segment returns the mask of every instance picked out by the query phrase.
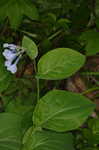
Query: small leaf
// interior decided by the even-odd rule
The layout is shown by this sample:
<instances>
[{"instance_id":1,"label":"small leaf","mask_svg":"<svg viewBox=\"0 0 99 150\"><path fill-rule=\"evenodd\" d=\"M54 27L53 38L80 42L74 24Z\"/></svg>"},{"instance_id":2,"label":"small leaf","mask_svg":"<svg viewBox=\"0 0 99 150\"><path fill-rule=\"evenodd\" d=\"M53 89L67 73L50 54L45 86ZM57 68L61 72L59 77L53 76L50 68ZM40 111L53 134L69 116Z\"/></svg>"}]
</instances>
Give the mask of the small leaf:
<instances>
[{"instance_id":1,"label":"small leaf","mask_svg":"<svg viewBox=\"0 0 99 150\"><path fill-rule=\"evenodd\" d=\"M27 55L32 59L35 59L37 57L38 53L38 49L35 43L29 38L25 36L24 37L22 43L22 48L23 46L26 50Z\"/></svg>"},{"instance_id":2,"label":"small leaf","mask_svg":"<svg viewBox=\"0 0 99 150\"><path fill-rule=\"evenodd\" d=\"M85 60L85 56L81 54L80 53L75 51L68 48L58 48L53 50L48 52L48 53L41 57L41 58L38 63L38 70L37 77L41 79L55 80L60 79L64 79L72 75L80 69L84 64Z\"/></svg>"},{"instance_id":3,"label":"small leaf","mask_svg":"<svg viewBox=\"0 0 99 150\"><path fill-rule=\"evenodd\" d=\"M27 132L24 138L25 139L23 145L24 143L23 148L22 150L62 150L60 149L64 150L62 149L70 150L74 150L73 145L73 138L71 134L62 133L58 133L50 131L38 131L34 132L36 131L33 132L31 129L31 127Z\"/></svg>"},{"instance_id":4,"label":"small leaf","mask_svg":"<svg viewBox=\"0 0 99 150\"><path fill-rule=\"evenodd\" d=\"M99 32L97 32L93 30L88 30L90 31L84 32L82 33L81 38L82 41L85 41L85 46L86 54L87 56L91 56L96 54L99 53Z\"/></svg>"},{"instance_id":5,"label":"small leaf","mask_svg":"<svg viewBox=\"0 0 99 150\"><path fill-rule=\"evenodd\" d=\"M36 126L40 126L44 128L53 130L61 132L63 131L67 131L71 130L76 129L82 125L87 118L92 112L94 109L94 104L85 97L80 94L72 93L73 92L68 92L60 90L55 90L48 92L45 96L44 95L38 103L35 109L33 117L33 121Z\"/></svg>"},{"instance_id":6,"label":"small leaf","mask_svg":"<svg viewBox=\"0 0 99 150\"><path fill-rule=\"evenodd\" d=\"M1 113L0 116L0 150L19 150L21 146L21 137L22 139L21 130L21 117L17 115L9 113Z\"/></svg>"},{"instance_id":7,"label":"small leaf","mask_svg":"<svg viewBox=\"0 0 99 150\"><path fill-rule=\"evenodd\" d=\"M66 18L62 18L57 21L57 26L63 28L65 31L69 29L68 23L70 23L70 21Z\"/></svg>"}]
</instances>

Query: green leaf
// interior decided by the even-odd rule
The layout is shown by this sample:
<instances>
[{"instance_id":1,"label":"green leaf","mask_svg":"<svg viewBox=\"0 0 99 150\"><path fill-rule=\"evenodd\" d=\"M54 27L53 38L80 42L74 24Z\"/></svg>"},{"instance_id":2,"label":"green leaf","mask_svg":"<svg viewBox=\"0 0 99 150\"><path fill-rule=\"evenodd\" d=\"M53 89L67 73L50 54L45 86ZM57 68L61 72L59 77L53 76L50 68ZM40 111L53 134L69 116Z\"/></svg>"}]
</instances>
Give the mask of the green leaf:
<instances>
[{"instance_id":1,"label":"green leaf","mask_svg":"<svg viewBox=\"0 0 99 150\"><path fill-rule=\"evenodd\" d=\"M22 137L21 132L21 120L20 116L14 114L8 113L0 113L0 150L19 150L21 146L21 137L22 139L21 135Z\"/></svg>"},{"instance_id":2,"label":"green leaf","mask_svg":"<svg viewBox=\"0 0 99 150\"><path fill-rule=\"evenodd\" d=\"M0 79L0 92L2 92L8 89L9 86L12 80L10 75L6 75L5 77L5 74L3 79L3 76L1 81Z\"/></svg>"},{"instance_id":3,"label":"green leaf","mask_svg":"<svg viewBox=\"0 0 99 150\"><path fill-rule=\"evenodd\" d=\"M81 36L81 40L85 41L85 45L86 55L89 56L94 55L98 53L99 53L99 33L93 30L89 30L91 31L84 32Z\"/></svg>"},{"instance_id":4,"label":"green leaf","mask_svg":"<svg viewBox=\"0 0 99 150\"><path fill-rule=\"evenodd\" d=\"M9 73L4 66L4 61L3 56L0 55L0 81L2 81Z\"/></svg>"},{"instance_id":5,"label":"green leaf","mask_svg":"<svg viewBox=\"0 0 99 150\"><path fill-rule=\"evenodd\" d=\"M32 19L37 20L38 16L38 13L36 7L34 6L32 1L30 0L7 0L9 1L4 0L0 0L0 21L4 20L6 20L4 19L8 17L11 25L13 28L16 28L21 22L24 15L27 16Z\"/></svg>"},{"instance_id":6,"label":"green leaf","mask_svg":"<svg viewBox=\"0 0 99 150\"><path fill-rule=\"evenodd\" d=\"M67 131L71 130L76 129L82 125L87 118L93 111L94 107L95 107L94 104L85 97L80 94L72 93L73 92L68 92L60 90L55 90L48 92L45 96L44 95L38 103L35 109L33 117L33 122L35 125L36 126L40 126L44 128L53 130L61 132L63 131Z\"/></svg>"},{"instance_id":7,"label":"green leaf","mask_svg":"<svg viewBox=\"0 0 99 150\"><path fill-rule=\"evenodd\" d=\"M70 21L66 18L62 18L57 21L57 26L63 28L65 31L69 29L68 23L70 23Z\"/></svg>"},{"instance_id":8,"label":"green leaf","mask_svg":"<svg viewBox=\"0 0 99 150\"><path fill-rule=\"evenodd\" d=\"M98 17L99 17L99 1L97 0L96 0L95 5L95 12Z\"/></svg>"},{"instance_id":9,"label":"green leaf","mask_svg":"<svg viewBox=\"0 0 99 150\"><path fill-rule=\"evenodd\" d=\"M99 144L99 120L95 118L94 118L90 120L89 120L88 124L89 122L89 128L91 129L92 133L91 137L92 139L92 143L97 144Z\"/></svg>"},{"instance_id":10,"label":"green leaf","mask_svg":"<svg viewBox=\"0 0 99 150\"><path fill-rule=\"evenodd\" d=\"M53 50L48 52L48 53L41 57L41 58L38 63L38 70L37 77L41 79L55 80L60 79L64 79L72 75L76 72L83 66L85 61L85 57L81 54L80 53L75 51L68 48L58 48Z\"/></svg>"},{"instance_id":11,"label":"green leaf","mask_svg":"<svg viewBox=\"0 0 99 150\"><path fill-rule=\"evenodd\" d=\"M76 4L76 8L74 5L74 11L71 12L72 27L72 31L76 33L79 32L79 33L83 31L84 31L87 26L89 22L89 18L91 13L91 11L89 7L88 8L89 2L90 1L83 0L79 1L79 5L77 1L78 7ZM74 4L75 6L75 3Z\"/></svg>"},{"instance_id":12,"label":"green leaf","mask_svg":"<svg viewBox=\"0 0 99 150\"><path fill-rule=\"evenodd\" d=\"M70 150L74 150L73 145L73 138L71 134L62 133L58 133L49 131L36 131L32 132L31 129L31 127L26 134L24 138L25 139L23 143L24 145L22 150L62 150L60 149L64 150L62 149Z\"/></svg>"},{"instance_id":13,"label":"green leaf","mask_svg":"<svg viewBox=\"0 0 99 150\"><path fill-rule=\"evenodd\" d=\"M31 105L27 107L28 106L21 103L23 102L19 103L18 102L17 98L16 100L12 100L12 98L6 107L5 110L7 112L14 113L22 117L22 121L21 121L23 132L22 130L23 134L32 124L32 120L33 108L33 104L31 107Z\"/></svg>"},{"instance_id":14,"label":"green leaf","mask_svg":"<svg viewBox=\"0 0 99 150\"><path fill-rule=\"evenodd\" d=\"M12 79L13 79L13 76L9 73L11 72L8 72L4 66L4 61L2 56L0 54L0 92L2 92L8 88L9 84L10 84Z\"/></svg>"},{"instance_id":15,"label":"green leaf","mask_svg":"<svg viewBox=\"0 0 99 150\"><path fill-rule=\"evenodd\" d=\"M38 49L35 43L29 38L25 36L24 37L22 43L22 45L26 50L27 55L32 59L35 59L37 57L38 53Z\"/></svg>"}]
</instances>

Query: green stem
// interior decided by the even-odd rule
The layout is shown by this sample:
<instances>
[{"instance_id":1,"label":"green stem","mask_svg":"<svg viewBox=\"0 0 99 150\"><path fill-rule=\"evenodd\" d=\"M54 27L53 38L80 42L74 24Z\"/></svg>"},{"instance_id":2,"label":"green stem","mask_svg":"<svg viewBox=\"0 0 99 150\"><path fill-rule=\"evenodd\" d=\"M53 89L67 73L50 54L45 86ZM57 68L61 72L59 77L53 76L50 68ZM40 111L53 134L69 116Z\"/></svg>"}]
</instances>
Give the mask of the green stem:
<instances>
[{"instance_id":1,"label":"green stem","mask_svg":"<svg viewBox=\"0 0 99 150\"><path fill-rule=\"evenodd\" d=\"M36 78L37 88L37 102L38 102L40 95L39 97L40 93L39 82L39 78ZM34 58L34 65L35 75L37 72L36 60Z\"/></svg>"},{"instance_id":2,"label":"green stem","mask_svg":"<svg viewBox=\"0 0 99 150\"><path fill-rule=\"evenodd\" d=\"M93 87L95 88L91 88L83 92L82 94L86 94L94 91L99 90L99 87Z\"/></svg>"},{"instance_id":3,"label":"green stem","mask_svg":"<svg viewBox=\"0 0 99 150\"><path fill-rule=\"evenodd\" d=\"M37 103L39 101L40 95L40 90L39 83L39 79L37 77Z\"/></svg>"},{"instance_id":4,"label":"green stem","mask_svg":"<svg viewBox=\"0 0 99 150\"><path fill-rule=\"evenodd\" d=\"M99 72L82 72L81 75L91 76L94 75L95 76L99 75Z\"/></svg>"},{"instance_id":5,"label":"green stem","mask_svg":"<svg viewBox=\"0 0 99 150\"><path fill-rule=\"evenodd\" d=\"M35 74L37 72L36 61L34 58L34 66Z\"/></svg>"},{"instance_id":6,"label":"green stem","mask_svg":"<svg viewBox=\"0 0 99 150\"><path fill-rule=\"evenodd\" d=\"M49 37L48 40L52 40L54 38L62 32L62 30L60 30L56 32Z\"/></svg>"}]
</instances>

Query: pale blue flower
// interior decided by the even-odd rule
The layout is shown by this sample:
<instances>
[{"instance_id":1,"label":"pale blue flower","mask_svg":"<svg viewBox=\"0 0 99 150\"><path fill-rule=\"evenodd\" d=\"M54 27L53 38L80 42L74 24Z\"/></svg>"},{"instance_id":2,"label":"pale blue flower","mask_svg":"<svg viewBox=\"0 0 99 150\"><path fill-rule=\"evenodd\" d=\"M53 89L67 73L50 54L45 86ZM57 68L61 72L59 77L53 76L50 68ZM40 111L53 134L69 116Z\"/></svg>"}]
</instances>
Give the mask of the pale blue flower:
<instances>
[{"instance_id":1,"label":"pale blue flower","mask_svg":"<svg viewBox=\"0 0 99 150\"><path fill-rule=\"evenodd\" d=\"M13 44L9 44L8 47L8 48L12 50L17 48L17 46Z\"/></svg>"},{"instance_id":2,"label":"pale blue flower","mask_svg":"<svg viewBox=\"0 0 99 150\"><path fill-rule=\"evenodd\" d=\"M15 73L17 72L17 68L16 64L13 64L9 66L8 65L7 70L14 74Z\"/></svg>"},{"instance_id":3,"label":"pale blue flower","mask_svg":"<svg viewBox=\"0 0 99 150\"><path fill-rule=\"evenodd\" d=\"M7 48L9 44L8 43L4 43L3 46L5 48Z\"/></svg>"},{"instance_id":4,"label":"pale blue flower","mask_svg":"<svg viewBox=\"0 0 99 150\"><path fill-rule=\"evenodd\" d=\"M5 65L7 68L7 70L14 74L15 73L17 72L17 65L21 57L24 52L24 50L17 51L17 48L21 49L20 48L20 47L13 44L10 44L6 43L2 46L5 48L6 48L3 53L4 58L5 56L6 62L5 60Z\"/></svg>"},{"instance_id":5,"label":"pale blue flower","mask_svg":"<svg viewBox=\"0 0 99 150\"><path fill-rule=\"evenodd\" d=\"M10 49L5 49L3 53L3 55L7 60L14 59L15 59L17 55L15 54L17 53L13 53L13 51L8 50Z\"/></svg>"},{"instance_id":6,"label":"pale blue flower","mask_svg":"<svg viewBox=\"0 0 99 150\"><path fill-rule=\"evenodd\" d=\"M15 73L17 72L17 65L22 55L20 55L16 60L13 65L12 63L11 65L11 62L10 61L6 62L7 68L7 70L14 74Z\"/></svg>"},{"instance_id":7,"label":"pale blue flower","mask_svg":"<svg viewBox=\"0 0 99 150\"><path fill-rule=\"evenodd\" d=\"M6 60L5 62L5 66L8 67L12 64L12 61Z\"/></svg>"},{"instance_id":8,"label":"pale blue flower","mask_svg":"<svg viewBox=\"0 0 99 150\"><path fill-rule=\"evenodd\" d=\"M18 47L14 44L12 44L4 43L3 46L4 48L15 49Z\"/></svg>"}]
</instances>

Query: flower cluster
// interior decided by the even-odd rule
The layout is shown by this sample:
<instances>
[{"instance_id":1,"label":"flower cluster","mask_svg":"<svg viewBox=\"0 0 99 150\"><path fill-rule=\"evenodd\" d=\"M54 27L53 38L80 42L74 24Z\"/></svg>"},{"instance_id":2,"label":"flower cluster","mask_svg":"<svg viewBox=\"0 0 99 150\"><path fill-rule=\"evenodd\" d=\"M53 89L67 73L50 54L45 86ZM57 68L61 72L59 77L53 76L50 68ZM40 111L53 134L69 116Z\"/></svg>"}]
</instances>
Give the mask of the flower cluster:
<instances>
[{"instance_id":1,"label":"flower cluster","mask_svg":"<svg viewBox=\"0 0 99 150\"><path fill-rule=\"evenodd\" d=\"M20 51L20 47L13 44L10 44L6 43L4 44L3 45L4 50L3 53L4 58L5 56L6 62L5 60L5 65L7 68L7 70L14 74L15 73L17 72L17 65L21 57L24 52L25 51L21 49Z\"/></svg>"}]
</instances>

